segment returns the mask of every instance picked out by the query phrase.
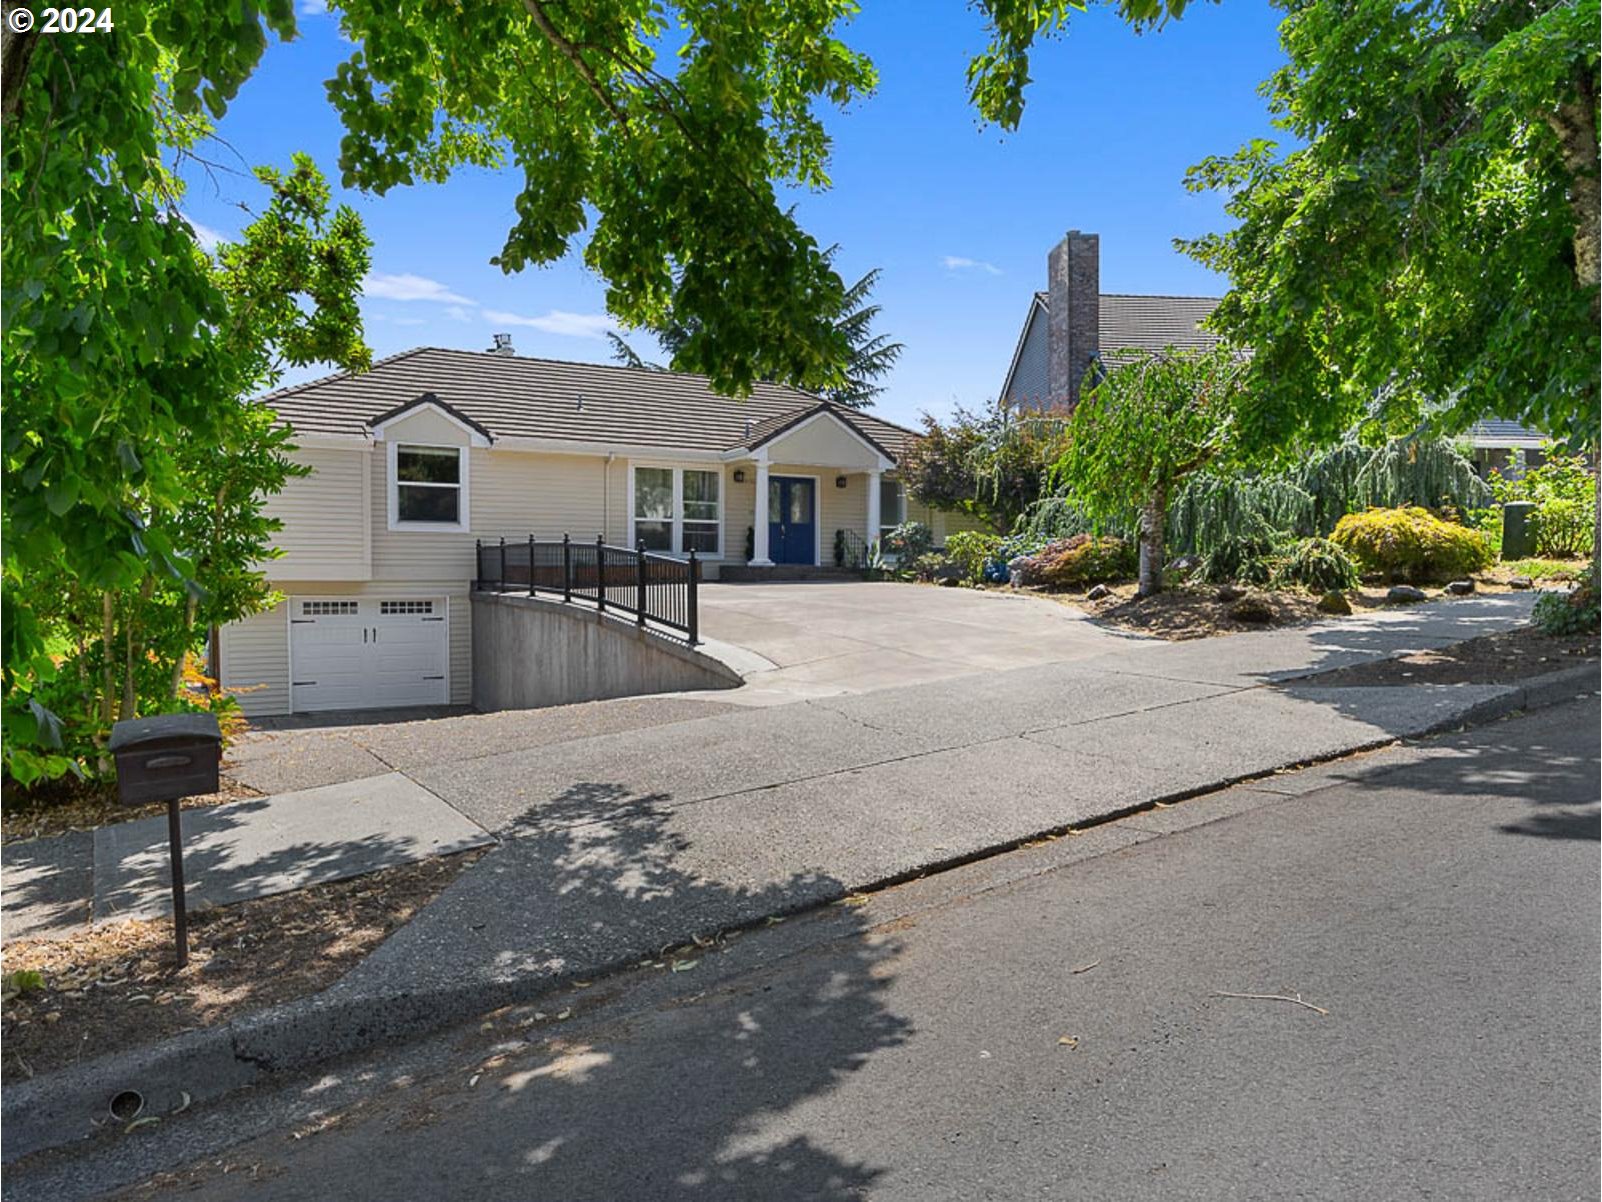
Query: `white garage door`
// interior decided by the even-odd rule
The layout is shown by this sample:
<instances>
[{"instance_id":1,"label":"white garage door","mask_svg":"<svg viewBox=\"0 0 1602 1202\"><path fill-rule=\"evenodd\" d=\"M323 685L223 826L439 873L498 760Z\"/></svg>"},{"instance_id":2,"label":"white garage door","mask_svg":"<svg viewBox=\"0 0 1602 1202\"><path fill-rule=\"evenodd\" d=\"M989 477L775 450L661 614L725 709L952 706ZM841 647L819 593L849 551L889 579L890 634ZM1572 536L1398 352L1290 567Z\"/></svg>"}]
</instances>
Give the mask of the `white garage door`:
<instances>
[{"instance_id":1,"label":"white garage door","mask_svg":"<svg viewBox=\"0 0 1602 1202\"><path fill-rule=\"evenodd\" d=\"M447 608L445 598L295 598L290 604L291 691L293 712L441 704L448 701Z\"/></svg>"}]
</instances>

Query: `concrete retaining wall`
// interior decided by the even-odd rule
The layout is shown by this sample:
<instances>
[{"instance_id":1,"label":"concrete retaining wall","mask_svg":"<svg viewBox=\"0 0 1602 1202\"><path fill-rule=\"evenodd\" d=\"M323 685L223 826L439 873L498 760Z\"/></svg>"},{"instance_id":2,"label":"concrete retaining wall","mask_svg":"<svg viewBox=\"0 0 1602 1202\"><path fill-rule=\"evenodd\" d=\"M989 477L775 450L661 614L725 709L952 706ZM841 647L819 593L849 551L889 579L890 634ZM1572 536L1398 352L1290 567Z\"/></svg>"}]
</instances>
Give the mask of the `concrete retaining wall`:
<instances>
[{"instance_id":1,"label":"concrete retaining wall","mask_svg":"<svg viewBox=\"0 0 1602 1202\"><path fill-rule=\"evenodd\" d=\"M619 697L688 690L733 688L743 683L740 673L712 656L620 619L598 615L593 609L522 595L475 592L472 596L472 701L479 711L534 708Z\"/></svg>"}]
</instances>

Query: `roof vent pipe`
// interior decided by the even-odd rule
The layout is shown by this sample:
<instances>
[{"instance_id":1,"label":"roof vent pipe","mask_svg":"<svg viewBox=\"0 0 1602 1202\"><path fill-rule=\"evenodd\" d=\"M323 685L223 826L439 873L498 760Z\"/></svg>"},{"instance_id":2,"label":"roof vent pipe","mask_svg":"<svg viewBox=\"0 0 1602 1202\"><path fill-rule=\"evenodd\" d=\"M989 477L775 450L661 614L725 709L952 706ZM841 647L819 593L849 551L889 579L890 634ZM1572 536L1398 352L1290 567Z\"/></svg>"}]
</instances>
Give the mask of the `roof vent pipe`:
<instances>
[{"instance_id":1,"label":"roof vent pipe","mask_svg":"<svg viewBox=\"0 0 1602 1202\"><path fill-rule=\"evenodd\" d=\"M493 346L489 349L489 353L501 356L516 356L510 333L494 333L493 338Z\"/></svg>"}]
</instances>

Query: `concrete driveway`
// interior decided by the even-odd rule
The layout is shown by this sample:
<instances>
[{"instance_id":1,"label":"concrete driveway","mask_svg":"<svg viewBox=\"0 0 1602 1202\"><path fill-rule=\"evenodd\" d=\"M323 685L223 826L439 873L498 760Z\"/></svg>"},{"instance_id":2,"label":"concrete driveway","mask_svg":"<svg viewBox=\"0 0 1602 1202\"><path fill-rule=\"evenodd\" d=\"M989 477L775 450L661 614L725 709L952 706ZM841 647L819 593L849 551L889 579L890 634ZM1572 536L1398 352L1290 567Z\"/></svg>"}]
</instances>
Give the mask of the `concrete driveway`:
<instances>
[{"instance_id":1,"label":"concrete driveway","mask_svg":"<svg viewBox=\"0 0 1602 1202\"><path fill-rule=\"evenodd\" d=\"M977 674L1085 659L1128 644L1130 637L1093 624L1075 609L1039 598L910 584L852 582L788 582L765 584L706 584L700 593L702 635L761 655L772 666L744 672L749 686L719 699L756 704L861 692Z\"/></svg>"}]
</instances>

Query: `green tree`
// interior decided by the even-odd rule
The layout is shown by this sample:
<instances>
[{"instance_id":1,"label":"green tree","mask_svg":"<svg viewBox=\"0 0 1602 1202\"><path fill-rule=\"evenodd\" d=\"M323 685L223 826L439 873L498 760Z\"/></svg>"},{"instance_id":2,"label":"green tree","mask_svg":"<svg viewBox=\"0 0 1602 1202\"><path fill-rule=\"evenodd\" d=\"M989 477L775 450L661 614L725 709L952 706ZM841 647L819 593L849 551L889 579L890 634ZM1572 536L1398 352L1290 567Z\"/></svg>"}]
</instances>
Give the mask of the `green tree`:
<instances>
[{"instance_id":1,"label":"green tree","mask_svg":"<svg viewBox=\"0 0 1602 1202\"><path fill-rule=\"evenodd\" d=\"M1598 422L1598 0L1490 3L1298 0L1288 3L1280 38L1290 61L1264 85L1276 122L1302 144L1288 150L1257 140L1230 157L1208 159L1190 172L1191 188L1225 190L1235 229L1178 245L1232 281L1212 323L1237 343L1253 348L1251 392L1239 416L1246 445L1270 453L1333 440L1361 421L1390 433L1409 433L1425 420L1449 434L1488 414L1516 418L1558 436L1595 444Z\"/></svg>"},{"instance_id":2,"label":"green tree","mask_svg":"<svg viewBox=\"0 0 1602 1202\"><path fill-rule=\"evenodd\" d=\"M328 213L329 189L309 159L298 155L290 173L256 172L272 198L265 211L213 260L196 249L175 210L176 183L158 161L143 180L148 196L123 185L88 189L93 202L151 214L152 236L176 258L167 262L129 262L112 229L80 229L70 214L63 218L57 261L27 261L8 230L5 436L6 770L21 783L76 767L116 719L176 705L185 660L213 626L242 617L271 601L259 564L268 557L275 524L262 513L262 502L298 470L286 457L290 439L268 409L242 399L273 384L285 365L332 361L356 370L368 364L356 299L369 264L367 236L353 210ZM205 128L197 118L169 124L161 144L181 149ZM200 320L163 331L163 305L189 300ZM116 326L118 305L145 317L145 327ZM48 322L61 311L83 313L82 324L52 329ZM137 280L152 284L152 296L134 295Z\"/></svg>"},{"instance_id":3,"label":"green tree","mask_svg":"<svg viewBox=\"0 0 1602 1202\"><path fill-rule=\"evenodd\" d=\"M820 395L836 403L855 409L866 409L884 389L878 381L888 374L904 350L903 344L891 341L887 334L875 334L872 327L883 307L868 301L881 273L877 268L867 273L845 291L841 301L841 311L833 323L847 344L848 356L839 385L822 389ZM665 365L644 359L629 343L617 334L609 332L606 336L611 346L613 361L636 370L669 371ZM673 361L692 336L691 326L676 322L668 328L657 332L657 339ZM836 248L831 248L826 257L832 260Z\"/></svg>"},{"instance_id":4,"label":"green tree","mask_svg":"<svg viewBox=\"0 0 1602 1202\"><path fill-rule=\"evenodd\" d=\"M1058 486L1090 520L1123 523L1138 514L1140 555L1139 594L1145 597L1161 592L1168 507L1177 487L1189 476L1233 454L1234 416L1240 404L1248 360L1223 348L1205 353L1181 353L1170 350L1121 364L1100 380L1073 411L1066 449L1054 466Z\"/></svg>"},{"instance_id":5,"label":"green tree","mask_svg":"<svg viewBox=\"0 0 1602 1202\"><path fill-rule=\"evenodd\" d=\"M976 414L959 407L949 422L943 423L926 414L923 419L923 437L906 452L898 471L910 495L919 502L938 508L972 514L1002 534L1010 532L1021 514L1042 497L1064 444L1065 418L1054 414L1021 414L999 401L988 414Z\"/></svg>"}]
</instances>

